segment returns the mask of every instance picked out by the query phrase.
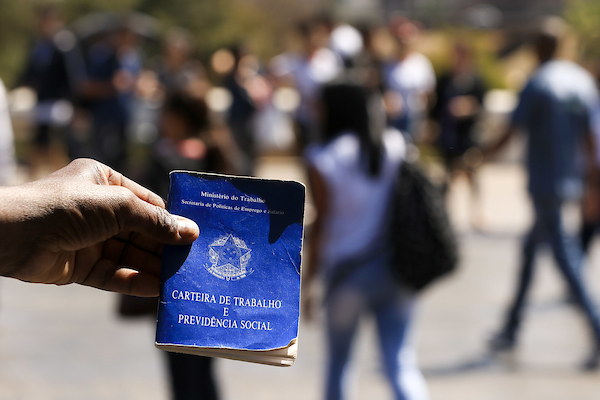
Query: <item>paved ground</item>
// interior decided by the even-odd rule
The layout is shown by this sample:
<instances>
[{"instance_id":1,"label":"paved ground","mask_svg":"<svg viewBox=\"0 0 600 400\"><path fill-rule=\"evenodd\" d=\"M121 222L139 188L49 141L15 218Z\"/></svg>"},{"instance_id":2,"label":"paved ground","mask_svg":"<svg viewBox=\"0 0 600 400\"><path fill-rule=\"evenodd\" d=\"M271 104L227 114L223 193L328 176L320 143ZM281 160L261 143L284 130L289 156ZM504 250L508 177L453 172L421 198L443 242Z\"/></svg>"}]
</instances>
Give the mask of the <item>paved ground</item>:
<instances>
[{"instance_id":1,"label":"paved ground","mask_svg":"<svg viewBox=\"0 0 600 400\"><path fill-rule=\"evenodd\" d=\"M547 253L542 257L519 349L514 355L493 359L485 352L485 340L498 325L503 308L511 292L518 254L520 233L527 227L530 216L523 190L523 175L515 166L494 165L482 170L482 199L485 211L486 229L481 232L472 230L467 222L471 207L464 183L459 182L451 192L450 204L461 239L463 261L459 272L424 294L417 323L418 345L421 364L434 400L588 400L600 398L600 374L579 373L577 367L587 351L588 338L579 314L561 301L564 291ZM153 321L122 321L115 316L115 295L81 287L56 287L26 284L4 278L0 283L0 400L96 400L162 400L168 397L161 352L153 348ZM301 327L299 357L295 367L277 368L223 360L217 361L217 372L223 400L318 399L322 384L323 346L318 321ZM390 399L388 388L381 378L371 326L367 321L361 330L356 350L355 372L357 387L353 400ZM261 170L264 175L302 178L292 164L272 160ZM593 266L585 271L596 298L600 300L600 267ZM599 248L591 256L592 263L600 264ZM574 226L576 220L576 212L567 215Z\"/></svg>"}]
</instances>

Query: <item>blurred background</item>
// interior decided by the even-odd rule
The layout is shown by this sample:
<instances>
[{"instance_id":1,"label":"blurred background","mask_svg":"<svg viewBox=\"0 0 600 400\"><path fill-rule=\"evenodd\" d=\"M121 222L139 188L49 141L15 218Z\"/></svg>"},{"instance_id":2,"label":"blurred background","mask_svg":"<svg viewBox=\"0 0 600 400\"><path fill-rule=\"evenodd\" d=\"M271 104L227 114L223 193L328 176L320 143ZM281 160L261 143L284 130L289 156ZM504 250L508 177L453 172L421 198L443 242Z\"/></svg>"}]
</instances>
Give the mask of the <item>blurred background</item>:
<instances>
[{"instance_id":1,"label":"blurred background","mask_svg":"<svg viewBox=\"0 0 600 400\"><path fill-rule=\"evenodd\" d=\"M533 219L522 166L524 139L516 138L495 158L484 163L480 149L498 138L517 103L519 93L537 64L528 42L535 20L550 15L561 17L568 27L559 51L560 56L580 64L597 79L600 73L600 3L595 0L231 0L209 1L167 0L27 0L0 2L0 102L0 184L12 185L43 177L78 157L95 157L166 197L166 175L170 169L181 168L307 181L304 149L319 140L318 115L315 108L320 87L345 75L383 94L388 124L403 130L413 155L445 192L449 212L460 242L461 262L458 271L422 294L416 324L419 362L433 400L597 399L600 394L597 372L581 372L577 367L588 347L588 337L574 305L564 300L564 289L549 253L543 253L517 351L499 355L488 352L488 341L499 326L517 274L521 238ZM154 348L153 303L145 304L84 287L44 287L1 278L0 283L0 399L174 399L166 355ZM227 400L322 399L326 354L320 311L315 318L302 320L297 365L283 369L217 359L211 365L219 398ZM461 104L468 118L469 146L458 156L458 165L447 163L439 108L441 79L461 64L476 72L479 89ZM368 319L361 326L353 357L355 386L351 400L392 398L381 369L372 321ZM394 84L394 67L409 52L419 53L430 62L412 75L418 80L431 67L432 79L420 88L412 104ZM592 242L583 274L593 298L600 299L599 248ZM577 233L582 223L579 202L564 207L567 231ZM315 212L310 195L306 213L306 235L310 235Z\"/></svg>"}]
</instances>

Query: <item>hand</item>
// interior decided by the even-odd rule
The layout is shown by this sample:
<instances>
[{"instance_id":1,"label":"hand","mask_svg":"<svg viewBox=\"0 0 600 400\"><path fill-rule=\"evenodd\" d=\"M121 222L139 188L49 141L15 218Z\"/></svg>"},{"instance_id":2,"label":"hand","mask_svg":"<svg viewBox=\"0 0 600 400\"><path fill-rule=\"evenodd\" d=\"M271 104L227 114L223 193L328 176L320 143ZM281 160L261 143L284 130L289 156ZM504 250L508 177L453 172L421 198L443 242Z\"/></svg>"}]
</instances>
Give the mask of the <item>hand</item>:
<instances>
[{"instance_id":1,"label":"hand","mask_svg":"<svg viewBox=\"0 0 600 400\"><path fill-rule=\"evenodd\" d=\"M172 215L166 211L164 202L160 197L108 167L93 160L80 159L41 180L19 186L0 188L0 275L16 278L24 281L62 285L77 283L106 290L141 296L157 296L159 292L159 278L163 243L177 245L189 244L198 237L199 229L193 221Z\"/></svg>"}]
</instances>

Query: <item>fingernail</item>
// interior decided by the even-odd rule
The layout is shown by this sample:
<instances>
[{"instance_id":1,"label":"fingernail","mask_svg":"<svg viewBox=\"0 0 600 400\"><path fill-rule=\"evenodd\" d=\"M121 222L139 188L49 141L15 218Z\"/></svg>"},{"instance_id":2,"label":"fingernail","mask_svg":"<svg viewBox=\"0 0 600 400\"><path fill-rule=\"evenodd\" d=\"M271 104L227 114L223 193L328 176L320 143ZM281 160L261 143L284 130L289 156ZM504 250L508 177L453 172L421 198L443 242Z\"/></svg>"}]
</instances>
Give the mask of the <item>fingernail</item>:
<instances>
[{"instance_id":1,"label":"fingernail","mask_svg":"<svg viewBox=\"0 0 600 400\"><path fill-rule=\"evenodd\" d=\"M189 238L197 236L199 232L199 228L197 224L193 221L189 219L182 217L178 217L178 232L181 238Z\"/></svg>"}]
</instances>

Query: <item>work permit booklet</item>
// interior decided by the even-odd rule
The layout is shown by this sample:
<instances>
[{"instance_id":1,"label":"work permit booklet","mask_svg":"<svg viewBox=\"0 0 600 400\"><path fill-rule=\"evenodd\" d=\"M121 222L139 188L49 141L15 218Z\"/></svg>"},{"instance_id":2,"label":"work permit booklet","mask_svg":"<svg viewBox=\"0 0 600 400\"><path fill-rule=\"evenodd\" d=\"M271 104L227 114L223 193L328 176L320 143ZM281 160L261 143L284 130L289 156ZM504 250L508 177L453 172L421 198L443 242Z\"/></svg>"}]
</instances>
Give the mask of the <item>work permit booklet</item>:
<instances>
[{"instance_id":1,"label":"work permit booklet","mask_svg":"<svg viewBox=\"0 0 600 400\"><path fill-rule=\"evenodd\" d=\"M156 347L169 351L255 362L269 365L290 366L296 360L300 303L300 273L305 193L305 186L295 181L272 180L182 171L175 171L170 174L170 188L167 208L170 212L194 220L200 228L200 237L189 246L165 246L163 252L160 301L159 305L156 338Z\"/></svg>"}]
</instances>

